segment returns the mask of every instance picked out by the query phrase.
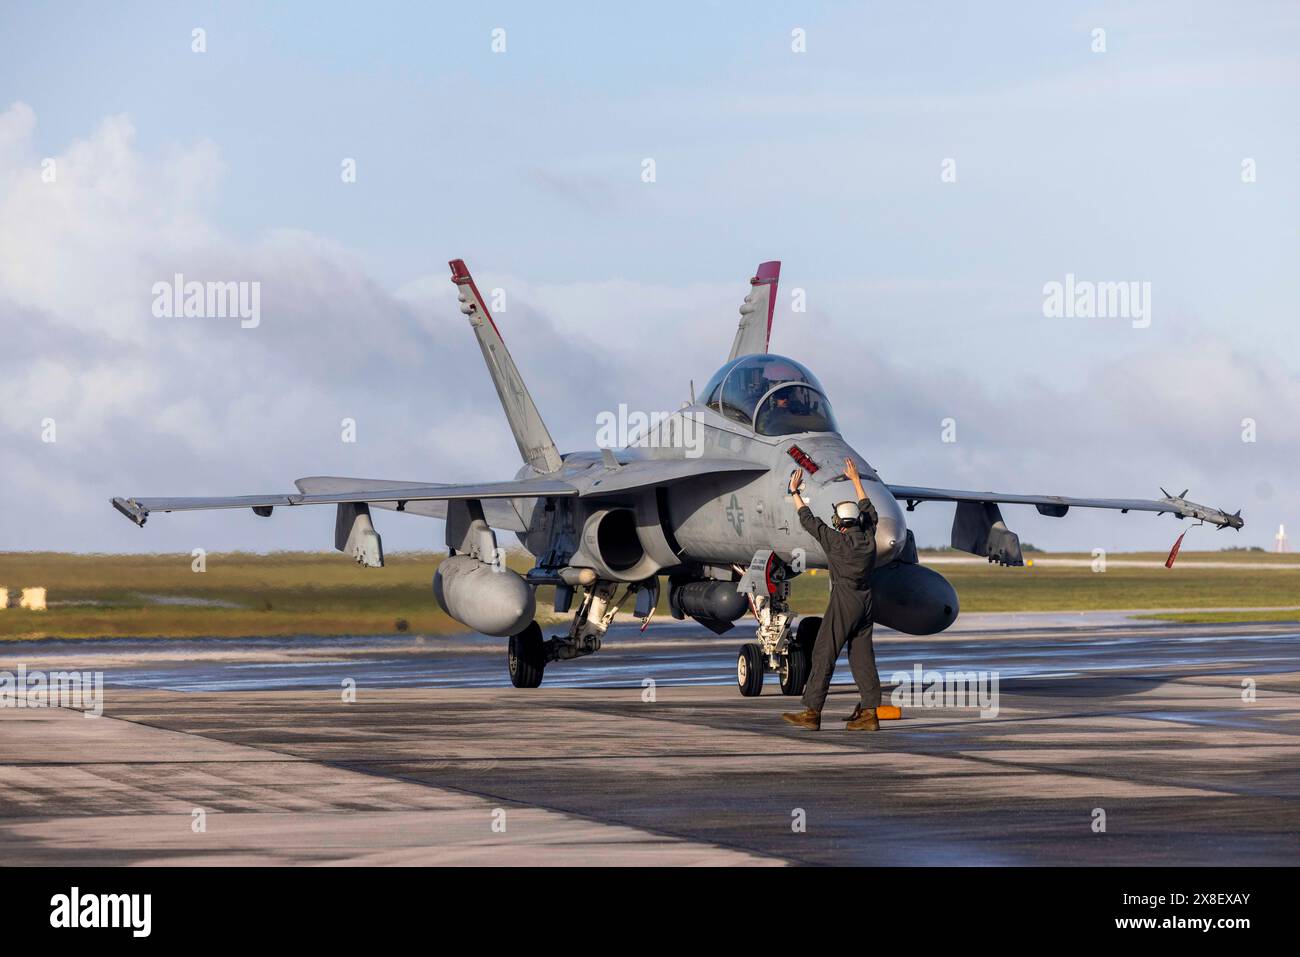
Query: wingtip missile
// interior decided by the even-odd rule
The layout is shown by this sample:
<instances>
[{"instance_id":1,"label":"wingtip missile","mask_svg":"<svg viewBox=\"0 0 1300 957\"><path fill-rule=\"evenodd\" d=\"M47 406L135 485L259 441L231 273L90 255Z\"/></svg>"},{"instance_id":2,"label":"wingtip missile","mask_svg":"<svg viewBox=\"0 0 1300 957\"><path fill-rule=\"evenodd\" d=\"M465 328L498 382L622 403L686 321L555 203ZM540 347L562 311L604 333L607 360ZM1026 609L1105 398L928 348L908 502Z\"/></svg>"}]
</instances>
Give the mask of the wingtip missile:
<instances>
[{"instance_id":1,"label":"wingtip missile","mask_svg":"<svg viewBox=\"0 0 1300 957\"><path fill-rule=\"evenodd\" d=\"M149 514L148 510L133 500L120 497L113 497L111 503L117 511L142 528L145 524Z\"/></svg>"},{"instance_id":2,"label":"wingtip missile","mask_svg":"<svg viewBox=\"0 0 1300 957\"><path fill-rule=\"evenodd\" d=\"M1245 526L1240 509L1233 513L1228 513L1224 510L1211 507L1190 501L1185 498L1188 488L1176 496L1169 494L1165 489L1160 488L1165 497L1161 500L1170 504L1169 511L1181 518L1193 518L1215 526L1220 529L1227 528L1240 529Z\"/></svg>"},{"instance_id":3,"label":"wingtip missile","mask_svg":"<svg viewBox=\"0 0 1300 957\"><path fill-rule=\"evenodd\" d=\"M1232 513L1187 501L1185 497L1187 490L1178 496L1171 496L1162 488L1166 495L1163 500L1171 505L1170 511L1180 519L1187 518L1196 518L1201 523L1206 523L1216 526L1219 531L1225 528L1241 529L1244 525L1240 509ZM1165 562L1165 568L1172 568L1187 533L1186 529L1175 542Z\"/></svg>"}]
</instances>

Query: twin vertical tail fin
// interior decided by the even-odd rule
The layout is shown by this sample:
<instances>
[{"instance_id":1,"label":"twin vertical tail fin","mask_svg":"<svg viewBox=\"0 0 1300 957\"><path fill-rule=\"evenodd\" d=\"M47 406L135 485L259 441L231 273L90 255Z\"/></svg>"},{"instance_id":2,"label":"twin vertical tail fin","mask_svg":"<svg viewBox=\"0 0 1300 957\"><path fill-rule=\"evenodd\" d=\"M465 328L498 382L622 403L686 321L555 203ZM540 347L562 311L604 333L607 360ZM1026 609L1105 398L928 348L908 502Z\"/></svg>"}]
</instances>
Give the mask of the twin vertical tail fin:
<instances>
[{"instance_id":1,"label":"twin vertical tail fin","mask_svg":"<svg viewBox=\"0 0 1300 957\"><path fill-rule=\"evenodd\" d=\"M457 286L461 310L469 319L523 459L538 472L544 474L557 471L563 466L558 450L500 334L488 308L463 260L450 260L452 282ZM760 263L751 281L751 289L740 308L741 317L729 358L767 353L781 266L779 260Z\"/></svg>"},{"instance_id":2,"label":"twin vertical tail fin","mask_svg":"<svg viewBox=\"0 0 1300 957\"><path fill-rule=\"evenodd\" d=\"M558 471L563 466L558 450L498 330L494 321L463 260L450 261L452 283L457 285L460 309L469 319L523 459L528 464L542 474Z\"/></svg>"},{"instance_id":3,"label":"twin vertical tail fin","mask_svg":"<svg viewBox=\"0 0 1300 957\"><path fill-rule=\"evenodd\" d=\"M760 263L754 277L750 279L751 289L740 307L741 318L730 355L729 361L745 355L767 353L781 265L778 260Z\"/></svg>"}]
</instances>

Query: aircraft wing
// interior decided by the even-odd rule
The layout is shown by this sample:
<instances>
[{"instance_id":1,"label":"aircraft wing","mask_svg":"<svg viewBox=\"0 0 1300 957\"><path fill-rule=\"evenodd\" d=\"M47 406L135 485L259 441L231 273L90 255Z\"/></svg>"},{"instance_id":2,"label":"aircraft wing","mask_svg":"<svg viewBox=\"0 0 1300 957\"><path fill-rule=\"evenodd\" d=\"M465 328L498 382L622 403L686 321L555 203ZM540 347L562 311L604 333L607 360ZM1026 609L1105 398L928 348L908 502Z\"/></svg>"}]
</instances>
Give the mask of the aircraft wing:
<instances>
[{"instance_id":1,"label":"aircraft wing","mask_svg":"<svg viewBox=\"0 0 1300 957\"><path fill-rule=\"evenodd\" d=\"M298 492L220 497L112 498L113 507L141 527L152 512L247 508L268 516L272 508L306 505L361 503L445 519L448 500L480 500L489 524L499 528L523 531L523 521L509 501L513 499L615 495L703 476L728 473L756 473L768 470L766 465L750 461L726 459L636 459L622 464L609 452L603 469L598 467L566 479L543 477L473 484L418 484L390 480L311 477L297 480Z\"/></svg>"},{"instance_id":2,"label":"aircraft wing","mask_svg":"<svg viewBox=\"0 0 1300 957\"><path fill-rule=\"evenodd\" d=\"M1127 499L1085 498L885 485L896 499L906 501L909 512L921 501L949 501L957 503L952 529L951 542L953 548L986 557L991 561L1016 567L1024 563L1019 537L1006 526L999 508L1000 504L1033 504L1041 514L1052 517L1064 517L1071 507L1114 509L1122 512L1141 511L1173 514L1180 518L1194 518L1222 528L1241 528L1244 524L1239 511L1233 514L1186 500L1186 490L1176 497L1166 493L1162 499ZM1166 564L1171 566L1182 542L1180 535Z\"/></svg>"},{"instance_id":3,"label":"aircraft wing","mask_svg":"<svg viewBox=\"0 0 1300 957\"><path fill-rule=\"evenodd\" d=\"M501 499L535 497L576 496L580 489L568 482L551 478L531 478L511 481L468 484L416 485L362 484L366 480L357 480L358 485L319 492L280 493L223 497L130 498L113 498L112 503L116 509L142 527L151 512L159 512L236 508L252 508L267 516L273 507L324 504L363 503L384 505L392 503L400 512L407 503L475 499Z\"/></svg>"},{"instance_id":4,"label":"aircraft wing","mask_svg":"<svg viewBox=\"0 0 1300 957\"><path fill-rule=\"evenodd\" d=\"M316 476L297 479L295 484L301 493L323 493L354 489L386 489L415 486L443 487L441 483L328 476ZM516 532L526 532L526 522L511 498L491 498L480 500L486 521L492 528ZM445 520L448 512L448 499L429 499L401 502L395 501L372 501L367 503L379 508Z\"/></svg>"},{"instance_id":5,"label":"aircraft wing","mask_svg":"<svg viewBox=\"0 0 1300 957\"><path fill-rule=\"evenodd\" d=\"M1219 527L1243 528L1244 523L1239 512L1233 513L1188 501L1182 496L1166 496L1160 499L1132 499L1088 498L945 489L896 485L886 485L896 499L906 501L910 511L920 501L948 501L962 503L1022 504L1035 506L1041 514L1053 517L1062 517L1073 507L1109 509L1125 512L1140 511L1174 514L1180 518L1194 518Z\"/></svg>"}]
</instances>

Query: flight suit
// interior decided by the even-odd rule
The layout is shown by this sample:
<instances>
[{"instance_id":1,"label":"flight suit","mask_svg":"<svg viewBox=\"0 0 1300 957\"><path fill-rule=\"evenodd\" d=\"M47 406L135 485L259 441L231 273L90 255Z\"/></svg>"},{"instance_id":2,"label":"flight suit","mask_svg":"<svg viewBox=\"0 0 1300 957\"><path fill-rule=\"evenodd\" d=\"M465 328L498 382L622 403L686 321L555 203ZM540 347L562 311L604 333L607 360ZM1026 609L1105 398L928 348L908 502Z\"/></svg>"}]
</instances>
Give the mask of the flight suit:
<instances>
[{"instance_id":1,"label":"flight suit","mask_svg":"<svg viewBox=\"0 0 1300 957\"><path fill-rule=\"evenodd\" d=\"M811 671L802 700L805 707L820 713L823 708L836 662L845 644L849 643L849 664L861 696L863 709L873 709L881 703L881 690L872 641L873 613L870 580L876 557L875 534L878 516L869 499L863 498L858 502L862 515L860 524L841 533L816 517L806 505L797 512L802 527L819 542L828 560L831 579L830 601L817 634L812 654Z\"/></svg>"}]
</instances>

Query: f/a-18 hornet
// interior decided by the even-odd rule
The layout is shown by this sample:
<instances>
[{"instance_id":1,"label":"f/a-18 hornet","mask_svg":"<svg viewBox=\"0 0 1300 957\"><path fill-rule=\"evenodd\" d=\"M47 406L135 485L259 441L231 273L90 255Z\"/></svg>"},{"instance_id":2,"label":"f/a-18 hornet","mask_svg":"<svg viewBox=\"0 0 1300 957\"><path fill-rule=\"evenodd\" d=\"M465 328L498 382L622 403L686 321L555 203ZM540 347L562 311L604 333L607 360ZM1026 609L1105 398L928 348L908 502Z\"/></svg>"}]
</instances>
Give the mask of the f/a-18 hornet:
<instances>
[{"instance_id":1,"label":"f/a-18 hornet","mask_svg":"<svg viewBox=\"0 0 1300 957\"><path fill-rule=\"evenodd\" d=\"M819 618L793 615L788 603L791 577L827 565L817 541L802 530L789 503L788 482L795 467L804 470L803 496L828 517L834 503L849 498L844 461L855 461L878 517L877 564L872 581L876 621L906 634L940 633L958 617L958 597L947 579L921 564L904 516L922 502L956 502L951 546L1007 566L1024 564L1018 536L1004 524L1000 504L1033 505L1043 515L1063 518L1072 507L1157 512L1239 530L1243 518L1171 495L1155 500L1074 498L888 484L841 435L827 396L813 373L794 359L767 353L780 263L761 263L740 308L741 319L727 362L678 411L656 418L626 449L559 452L463 260L449 263L462 311L469 319L524 462L512 480L464 484L433 484L341 477L298 478L297 492L229 497L113 498L112 505L141 527L152 512L245 507L266 518L277 506L336 505L335 546L366 567L383 566L383 546L372 520L372 507L445 519L448 557L437 566L432 592L447 614L477 632L508 638L508 671L515 687L537 687L548 664L595 653L620 607L632 598L637 616L649 621L666 577L670 611L721 634L748 613L758 621L756 636L738 653L737 682L743 695L759 695L766 671L779 672L783 694L802 694ZM554 611L573 614L567 633L545 639L536 620L536 587L554 585ZM496 531L514 532L536 564L523 576L505 566Z\"/></svg>"}]
</instances>

